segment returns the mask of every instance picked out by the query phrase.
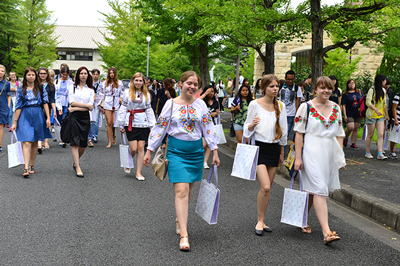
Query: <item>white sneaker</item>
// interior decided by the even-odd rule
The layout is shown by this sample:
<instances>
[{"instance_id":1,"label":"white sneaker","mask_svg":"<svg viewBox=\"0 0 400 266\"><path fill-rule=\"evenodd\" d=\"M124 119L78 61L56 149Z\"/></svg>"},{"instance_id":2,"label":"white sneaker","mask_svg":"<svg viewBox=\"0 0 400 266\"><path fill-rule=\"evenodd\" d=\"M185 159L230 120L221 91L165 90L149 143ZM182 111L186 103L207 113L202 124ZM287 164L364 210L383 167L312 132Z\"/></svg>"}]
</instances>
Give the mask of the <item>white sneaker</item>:
<instances>
[{"instance_id":1,"label":"white sneaker","mask_svg":"<svg viewBox=\"0 0 400 266\"><path fill-rule=\"evenodd\" d=\"M55 129L53 127L51 131L53 133L55 133Z\"/></svg>"},{"instance_id":2,"label":"white sneaker","mask_svg":"<svg viewBox=\"0 0 400 266\"><path fill-rule=\"evenodd\" d=\"M397 159L398 158L396 153L392 152L394 153L389 153L389 154L388 158L395 159Z\"/></svg>"},{"instance_id":3,"label":"white sneaker","mask_svg":"<svg viewBox=\"0 0 400 266\"><path fill-rule=\"evenodd\" d=\"M129 168L124 168L125 173L129 174L131 171L131 169Z\"/></svg>"},{"instance_id":4,"label":"white sneaker","mask_svg":"<svg viewBox=\"0 0 400 266\"><path fill-rule=\"evenodd\" d=\"M377 157L377 159L382 160L387 159L387 158L383 153L379 153Z\"/></svg>"},{"instance_id":5,"label":"white sneaker","mask_svg":"<svg viewBox=\"0 0 400 266\"><path fill-rule=\"evenodd\" d=\"M145 177L141 176L140 177L136 176L137 180L142 181L146 180L145 179Z\"/></svg>"},{"instance_id":6,"label":"white sneaker","mask_svg":"<svg viewBox=\"0 0 400 266\"><path fill-rule=\"evenodd\" d=\"M209 167L207 163L204 163L204 169L209 169Z\"/></svg>"},{"instance_id":7,"label":"white sneaker","mask_svg":"<svg viewBox=\"0 0 400 266\"><path fill-rule=\"evenodd\" d=\"M366 152L365 155L366 158L370 159L374 158L371 154L370 152Z\"/></svg>"}]
</instances>

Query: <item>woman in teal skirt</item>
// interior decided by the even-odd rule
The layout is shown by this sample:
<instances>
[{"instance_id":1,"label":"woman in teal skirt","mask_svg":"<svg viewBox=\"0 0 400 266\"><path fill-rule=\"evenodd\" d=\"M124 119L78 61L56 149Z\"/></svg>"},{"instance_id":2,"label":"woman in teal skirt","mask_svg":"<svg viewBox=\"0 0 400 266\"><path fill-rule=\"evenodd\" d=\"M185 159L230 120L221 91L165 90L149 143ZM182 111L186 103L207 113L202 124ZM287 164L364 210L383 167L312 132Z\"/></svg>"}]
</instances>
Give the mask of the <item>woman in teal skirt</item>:
<instances>
[{"instance_id":1,"label":"woman in teal skirt","mask_svg":"<svg viewBox=\"0 0 400 266\"><path fill-rule=\"evenodd\" d=\"M49 100L46 90L40 87L35 69L31 67L27 67L24 73L24 78L22 88L17 89L15 118L12 125L11 130L17 130L17 136L19 141L23 142L23 155L25 163L23 177L28 178L30 173L31 174L35 173L34 164L38 149L38 141L44 141L45 138L53 138L49 129L50 125L50 120L48 104ZM46 119L42 110L41 105L43 105Z\"/></svg>"},{"instance_id":2,"label":"woman in teal skirt","mask_svg":"<svg viewBox=\"0 0 400 266\"><path fill-rule=\"evenodd\" d=\"M147 167L150 163L151 155L161 143L165 135L169 134L167 158L169 161L168 170L169 182L174 184L175 195L176 221L176 233L180 235L180 240L179 249L186 251L190 249L187 230L188 208L194 183L201 180L203 172L204 152L202 141L203 136L213 153L213 157L212 164L219 166L220 161L218 155L216 134L212 120L206 104L200 99L196 99L194 96L202 82L195 71L187 71L181 76L182 88L182 94L176 98L168 100L165 105L158 119L149 136L147 152L144 158L144 163Z\"/></svg>"}]
</instances>

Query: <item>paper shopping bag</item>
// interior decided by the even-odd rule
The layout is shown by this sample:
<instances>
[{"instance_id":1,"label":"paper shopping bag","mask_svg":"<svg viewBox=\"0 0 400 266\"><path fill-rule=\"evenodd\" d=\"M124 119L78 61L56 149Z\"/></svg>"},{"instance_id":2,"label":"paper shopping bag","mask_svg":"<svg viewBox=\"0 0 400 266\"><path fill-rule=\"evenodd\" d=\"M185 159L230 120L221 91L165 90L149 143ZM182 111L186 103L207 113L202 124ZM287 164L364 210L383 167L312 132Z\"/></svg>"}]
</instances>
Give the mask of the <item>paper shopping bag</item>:
<instances>
[{"instance_id":1,"label":"paper shopping bag","mask_svg":"<svg viewBox=\"0 0 400 266\"><path fill-rule=\"evenodd\" d=\"M207 180L203 179L201 183L198 199L196 206L195 212L201 217L209 224L216 224L217 222L219 203L220 190L217 187L218 180L217 171L217 167L215 163L211 168ZM211 183L213 172L214 174L215 184Z\"/></svg>"},{"instance_id":2,"label":"paper shopping bag","mask_svg":"<svg viewBox=\"0 0 400 266\"><path fill-rule=\"evenodd\" d=\"M54 126L55 136L57 141L61 142L61 125L57 118L54 118L55 124L54 122Z\"/></svg>"},{"instance_id":3,"label":"paper shopping bag","mask_svg":"<svg viewBox=\"0 0 400 266\"><path fill-rule=\"evenodd\" d=\"M237 144L235 156L231 175L235 177L254 181L256 178L256 173L259 151L259 147L255 145L254 135L248 139L250 144L242 144L246 142L243 137L242 142L243 143Z\"/></svg>"},{"instance_id":4,"label":"paper shopping bag","mask_svg":"<svg viewBox=\"0 0 400 266\"><path fill-rule=\"evenodd\" d=\"M226 142L225 134L224 133L222 124L220 122L220 118L218 115L217 120L217 122L215 126L215 128L217 139L217 144L225 144Z\"/></svg>"},{"instance_id":5,"label":"paper shopping bag","mask_svg":"<svg viewBox=\"0 0 400 266\"><path fill-rule=\"evenodd\" d=\"M391 130L390 135L388 139L389 139L389 141L396 143L400 143L400 125L398 126L393 126L393 128Z\"/></svg>"},{"instance_id":6,"label":"paper shopping bag","mask_svg":"<svg viewBox=\"0 0 400 266\"><path fill-rule=\"evenodd\" d=\"M17 137L15 129L11 135L11 144L7 145L8 155L8 168L16 167L17 166L21 164L24 164L24 160L21 146L21 142L19 142L17 138ZM16 141L14 144L14 137Z\"/></svg>"},{"instance_id":7,"label":"paper shopping bag","mask_svg":"<svg viewBox=\"0 0 400 266\"><path fill-rule=\"evenodd\" d=\"M282 210L281 221L283 223L299 227L307 227L308 209L308 196L309 196L307 192L302 191L302 180L301 171L299 171L299 175L300 190L293 190L293 184L296 173L293 174L291 181L290 188L285 188L284 195Z\"/></svg>"},{"instance_id":8,"label":"paper shopping bag","mask_svg":"<svg viewBox=\"0 0 400 266\"><path fill-rule=\"evenodd\" d=\"M121 167L126 168L134 168L133 159L131 154L130 151L129 145L126 144L125 134L123 132L121 135L121 141L124 143L119 145L120 157L120 163Z\"/></svg>"}]
</instances>

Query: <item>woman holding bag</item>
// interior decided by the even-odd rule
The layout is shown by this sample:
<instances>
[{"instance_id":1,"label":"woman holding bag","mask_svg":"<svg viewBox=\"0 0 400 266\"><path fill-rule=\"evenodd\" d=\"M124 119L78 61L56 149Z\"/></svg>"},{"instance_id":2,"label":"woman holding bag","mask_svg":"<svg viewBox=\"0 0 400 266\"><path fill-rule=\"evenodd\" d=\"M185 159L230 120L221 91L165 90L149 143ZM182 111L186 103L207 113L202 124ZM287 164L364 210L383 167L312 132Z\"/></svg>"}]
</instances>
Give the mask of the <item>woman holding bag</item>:
<instances>
[{"instance_id":1,"label":"woman holding bag","mask_svg":"<svg viewBox=\"0 0 400 266\"><path fill-rule=\"evenodd\" d=\"M131 79L129 91L126 89L122 97L122 103L118 115L118 122L121 132L126 133L129 143L130 151L133 158L137 152L137 157L136 178L140 181L144 181L145 177L142 176L141 172L143 164L144 150L145 142L148 138L151 129L156 123L154 113L151 107L151 96L145 84L145 76L141 73L136 73ZM127 113L129 116L129 121L128 126L125 125ZM125 168L125 173L130 173L131 169Z\"/></svg>"},{"instance_id":2,"label":"woman holding bag","mask_svg":"<svg viewBox=\"0 0 400 266\"><path fill-rule=\"evenodd\" d=\"M83 178L84 176L79 163L80 158L84 153L87 146L89 129L90 129L90 116L89 111L93 110L94 106L94 94L92 78L87 68L85 67L80 67L76 73L74 87L69 92L69 102L70 106L67 111L71 114L71 142L70 142L73 161L74 161L73 168L76 172L77 177Z\"/></svg>"},{"instance_id":3,"label":"woman holding bag","mask_svg":"<svg viewBox=\"0 0 400 266\"><path fill-rule=\"evenodd\" d=\"M294 129L296 132L295 142L296 158L294 166L296 171L302 170L303 190L309 193L309 201L308 212L313 204L316 216L321 226L325 244L341 239L334 231L331 231L328 222L328 212L326 200L330 193L336 190L340 190L339 169L345 166L345 159L343 151L343 138L345 135L342 125L342 117L339 105L329 100L334 88L332 81L327 77L320 77L316 79L313 90L316 95L314 99L307 102L307 104L302 104L296 114ZM302 228L303 233L311 233L311 229L308 225L306 228ZM309 114L306 113L309 105Z\"/></svg>"},{"instance_id":4,"label":"woman holding bag","mask_svg":"<svg viewBox=\"0 0 400 266\"><path fill-rule=\"evenodd\" d=\"M258 220L255 229L255 234L260 236L265 232L272 232L272 229L266 225L264 221L269 201L271 187L278 167L283 163L284 155L284 148L287 142L287 130L286 107L284 103L280 102L277 98L279 90L279 81L277 77L273 75L265 75L261 81L261 89L263 97L251 102L248 109L247 116L244 126L244 137L249 138L254 135L255 139L255 143L259 148L259 154L256 173L257 180L259 181L260 187L257 199Z\"/></svg>"},{"instance_id":5,"label":"woman holding bag","mask_svg":"<svg viewBox=\"0 0 400 266\"><path fill-rule=\"evenodd\" d=\"M18 88L16 99L16 107L15 118L11 130L17 130L17 136L19 141L23 142L23 156L25 162L23 176L25 178L29 178L29 175L35 173L34 164L38 149L38 141L44 141L45 138L53 138L49 129L51 123L50 122L47 91L40 89L36 72L34 68L29 67L25 69L22 88ZM45 119L41 106L42 103L47 119Z\"/></svg>"},{"instance_id":6,"label":"woman holding bag","mask_svg":"<svg viewBox=\"0 0 400 266\"><path fill-rule=\"evenodd\" d=\"M167 101L150 134L147 152L144 158L144 164L148 167L151 157L151 153L160 145L165 134L169 133L168 150L166 157L169 161L168 169L169 181L174 184L175 195L176 221L176 233L180 235L180 240L179 249L186 251L190 249L187 229L188 209L194 183L201 180L203 171L204 151L202 143L202 136L204 137L208 145L213 152L213 158L212 163L218 166L220 161L218 157L216 136L214 126L206 105L203 100L197 99L193 96L200 86L201 80L195 71L188 71L182 74L181 80L182 84L182 94L176 98Z\"/></svg>"}]
</instances>

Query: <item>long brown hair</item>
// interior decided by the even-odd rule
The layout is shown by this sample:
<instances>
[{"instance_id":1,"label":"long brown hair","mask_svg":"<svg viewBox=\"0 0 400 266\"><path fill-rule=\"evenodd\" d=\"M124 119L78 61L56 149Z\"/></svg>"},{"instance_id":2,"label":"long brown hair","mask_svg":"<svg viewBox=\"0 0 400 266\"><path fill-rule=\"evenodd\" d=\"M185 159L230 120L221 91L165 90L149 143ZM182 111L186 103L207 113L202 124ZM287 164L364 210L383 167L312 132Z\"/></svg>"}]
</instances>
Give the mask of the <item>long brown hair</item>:
<instances>
[{"instance_id":1,"label":"long brown hair","mask_svg":"<svg viewBox=\"0 0 400 266\"><path fill-rule=\"evenodd\" d=\"M51 79L50 77L48 69L44 67L39 67L37 71L38 75L38 79L39 83L42 83L39 73L40 73L40 71L44 70L47 74L46 80L45 80L48 84L50 87L52 92L54 90L53 81L52 77Z\"/></svg>"},{"instance_id":2,"label":"long brown hair","mask_svg":"<svg viewBox=\"0 0 400 266\"><path fill-rule=\"evenodd\" d=\"M23 96L25 96L27 92L28 83L26 77L29 72L34 72L35 74L35 78L34 83L33 92L36 98L38 96L39 86L38 76L36 70L32 67L28 67L25 69L23 83L22 89L23 87Z\"/></svg>"},{"instance_id":3,"label":"long brown hair","mask_svg":"<svg viewBox=\"0 0 400 266\"><path fill-rule=\"evenodd\" d=\"M148 97L148 89L146 85L145 78L143 74L139 72L138 72L134 74L131 80L129 90L129 94L132 101L134 101L136 98L136 89L134 85L134 79L138 78L142 78L143 82L142 88L141 89L147 103Z\"/></svg>"},{"instance_id":4,"label":"long brown hair","mask_svg":"<svg viewBox=\"0 0 400 266\"><path fill-rule=\"evenodd\" d=\"M279 106L280 104L277 98L278 97L273 97L274 108L276 117L277 118L276 121L275 125L276 131L276 135L274 141L280 139L282 136L282 130L279 123L279 119L280 117L281 111ZM267 87L273 82L271 81L276 81L279 86L279 80L275 75L269 74L263 77L261 81L261 87L262 93L265 97L265 92Z\"/></svg>"},{"instance_id":5,"label":"long brown hair","mask_svg":"<svg viewBox=\"0 0 400 266\"><path fill-rule=\"evenodd\" d=\"M109 68L108 70L106 82L106 87L107 87L111 84L113 84L115 88L118 88L118 81L117 70L113 67ZM113 80L110 76L111 71L115 72L114 73L114 77Z\"/></svg>"},{"instance_id":6,"label":"long brown hair","mask_svg":"<svg viewBox=\"0 0 400 266\"><path fill-rule=\"evenodd\" d=\"M187 71L183 73L180 79L180 80L182 83L189 79L189 77L193 76L197 77L198 81L198 89L202 87L202 81L201 79L195 71Z\"/></svg>"}]
</instances>

